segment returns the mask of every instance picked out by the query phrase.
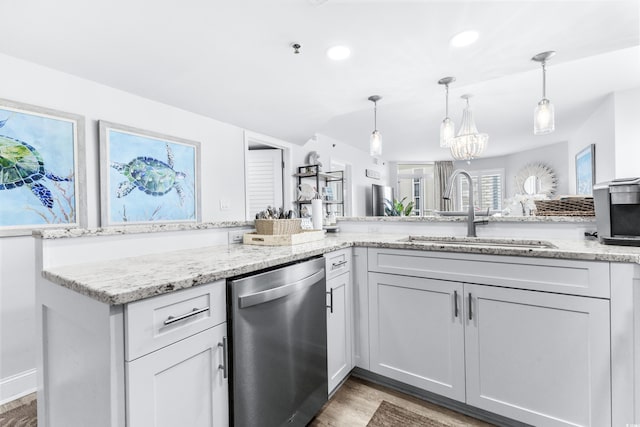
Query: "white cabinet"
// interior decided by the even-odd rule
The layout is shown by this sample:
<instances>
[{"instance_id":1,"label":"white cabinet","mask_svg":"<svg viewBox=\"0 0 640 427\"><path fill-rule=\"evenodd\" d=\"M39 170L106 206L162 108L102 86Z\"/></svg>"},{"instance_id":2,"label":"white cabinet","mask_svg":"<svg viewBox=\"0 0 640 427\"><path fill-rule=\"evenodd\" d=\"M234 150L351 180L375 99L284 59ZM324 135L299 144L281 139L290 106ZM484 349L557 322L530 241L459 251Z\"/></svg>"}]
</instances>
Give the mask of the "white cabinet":
<instances>
[{"instance_id":1,"label":"white cabinet","mask_svg":"<svg viewBox=\"0 0 640 427\"><path fill-rule=\"evenodd\" d=\"M465 399L464 366L464 340L462 300L462 284L429 279L376 273L369 273L370 356L371 364L371 371L423 389L461 401Z\"/></svg>"},{"instance_id":2,"label":"white cabinet","mask_svg":"<svg viewBox=\"0 0 640 427\"><path fill-rule=\"evenodd\" d=\"M40 378L38 425L47 426L83 427L89 425L98 427L185 426L225 427L229 424L228 383L221 365L225 367L226 300L224 280L173 292L123 305L105 304L42 279L37 287L41 329Z\"/></svg>"},{"instance_id":3,"label":"white cabinet","mask_svg":"<svg viewBox=\"0 0 640 427\"><path fill-rule=\"evenodd\" d=\"M168 427L182 425L193 427L226 427L228 423L228 381L225 374L226 324L221 324L135 360L127 364L127 420L129 426L141 426Z\"/></svg>"},{"instance_id":4,"label":"white cabinet","mask_svg":"<svg viewBox=\"0 0 640 427\"><path fill-rule=\"evenodd\" d=\"M585 263L545 260L538 273L533 260L513 260L506 257L468 256L461 254L433 254L416 251L369 249L369 330L371 371L506 417L534 425L555 426L612 426L611 353L609 299L566 294L575 278L564 274L564 269L576 269L589 278L589 285L576 288L576 294L595 293L608 296L608 265L604 263ZM441 279L467 277L475 270L482 285ZM562 273L554 278L547 273L554 270ZM526 266L526 277L519 268ZM430 270L437 279L428 278ZM491 277L499 286L491 286ZM547 292L552 286L558 293ZM491 259L499 263L492 268ZM460 268L454 269L457 260Z\"/></svg>"},{"instance_id":5,"label":"white cabinet","mask_svg":"<svg viewBox=\"0 0 640 427\"><path fill-rule=\"evenodd\" d=\"M466 388L467 404L534 425L555 426L611 426L610 350L609 327L609 301L601 299L465 284L464 288L466 308L465 320Z\"/></svg>"},{"instance_id":6,"label":"white cabinet","mask_svg":"<svg viewBox=\"0 0 640 427\"><path fill-rule=\"evenodd\" d=\"M331 253L325 256L327 277L326 283L327 297L327 348L328 392L331 393L344 379L351 371L353 367L352 310L352 285L350 268L351 260L351 249Z\"/></svg>"}]
</instances>

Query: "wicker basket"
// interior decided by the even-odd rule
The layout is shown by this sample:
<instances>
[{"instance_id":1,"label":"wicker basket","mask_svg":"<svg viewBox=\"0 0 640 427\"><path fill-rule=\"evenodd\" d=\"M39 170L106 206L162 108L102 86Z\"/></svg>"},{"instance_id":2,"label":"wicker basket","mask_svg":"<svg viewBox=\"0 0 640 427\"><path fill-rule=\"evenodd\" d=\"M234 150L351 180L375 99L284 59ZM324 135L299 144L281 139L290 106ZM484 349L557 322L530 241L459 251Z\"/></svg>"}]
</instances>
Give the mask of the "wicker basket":
<instances>
[{"instance_id":1,"label":"wicker basket","mask_svg":"<svg viewBox=\"0 0 640 427\"><path fill-rule=\"evenodd\" d=\"M279 235L296 234L301 232L301 219L255 219L255 226L257 234L262 235Z\"/></svg>"},{"instance_id":2,"label":"wicker basket","mask_svg":"<svg viewBox=\"0 0 640 427\"><path fill-rule=\"evenodd\" d=\"M592 197L572 197L556 200L535 200L536 210L536 216L595 216L594 206Z\"/></svg>"}]
</instances>

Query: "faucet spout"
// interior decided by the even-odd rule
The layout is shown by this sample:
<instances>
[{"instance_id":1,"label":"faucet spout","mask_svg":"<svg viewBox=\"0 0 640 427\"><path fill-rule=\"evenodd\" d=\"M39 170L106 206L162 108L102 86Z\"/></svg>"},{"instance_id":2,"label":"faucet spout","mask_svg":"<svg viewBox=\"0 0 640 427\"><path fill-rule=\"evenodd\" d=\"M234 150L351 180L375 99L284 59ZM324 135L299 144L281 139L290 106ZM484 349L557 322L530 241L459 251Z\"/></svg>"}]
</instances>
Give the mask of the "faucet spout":
<instances>
[{"instance_id":1,"label":"faucet spout","mask_svg":"<svg viewBox=\"0 0 640 427\"><path fill-rule=\"evenodd\" d=\"M476 230L476 224L478 223L475 218L474 196L473 185L473 181L471 175L466 171L462 169L456 169L450 177L442 197L446 200L450 200L452 193L455 180L460 174L468 180L469 188L469 202L467 218L467 237L477 237ZM487 224L484 220L481 224Z\"/></svg>"}]
</instances>

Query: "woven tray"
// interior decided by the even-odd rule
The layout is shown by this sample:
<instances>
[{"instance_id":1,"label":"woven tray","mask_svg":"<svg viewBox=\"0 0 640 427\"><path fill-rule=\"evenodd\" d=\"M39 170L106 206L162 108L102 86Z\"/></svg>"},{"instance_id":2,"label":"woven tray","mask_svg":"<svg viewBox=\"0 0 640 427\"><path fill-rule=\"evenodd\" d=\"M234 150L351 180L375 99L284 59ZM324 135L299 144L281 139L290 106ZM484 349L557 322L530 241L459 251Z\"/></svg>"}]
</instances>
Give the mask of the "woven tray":
<instances>
[{"instance_id":1,"label":"woven tray","mask_svg":"<svg viewBox=\"0 0 640 427\"><path fill-rule=\"evenodd\" d=\"M295 234L301 232L301 219L255 219L255 226L257 234L264 235L278 235Z\"/></svg>"},{"instance_id":2,"label":"woven tray","mask_svg":"<svg viewBox=\"0 0 640 427\"><path fill-rule=\"evenodd\" d=\"M243 236L243 243L246 244L270 246L288 246L310 242L318 240L322 240L325 236L325 230L303 230L302 232L294 234L272 235L263 235L255 233L245 233Z\"/></svg>"},{"instance_id":3,"label":"woven tray","mask_svg":"<svg viewBox=\"0 0 640 427\"><path fill-rule=\"evenodd\" d=\"M573 197L556 200L534 200L536 207L536 216L595 216L594 206L592 197Z\"/></svg>"}]
</instances>

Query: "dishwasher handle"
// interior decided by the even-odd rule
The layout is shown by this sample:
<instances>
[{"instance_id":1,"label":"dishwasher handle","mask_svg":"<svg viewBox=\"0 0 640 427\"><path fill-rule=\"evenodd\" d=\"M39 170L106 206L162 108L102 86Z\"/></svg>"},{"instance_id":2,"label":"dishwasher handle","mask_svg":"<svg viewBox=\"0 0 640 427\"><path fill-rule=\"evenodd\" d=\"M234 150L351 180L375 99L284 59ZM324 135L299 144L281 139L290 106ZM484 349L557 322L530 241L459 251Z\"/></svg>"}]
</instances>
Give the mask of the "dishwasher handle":
<instances>
[{"instance_id":1,"label":"dishwasher handle","mask_svg":"<svg viewBox=\"0 0 640 427\"><path fill-rule=\"evenodd\" d=\"M240 309L245 308L268 302L283 297L311 286L316 283L325 276L325 271L323 269L303 279L287 284L281 286L250 294L244 295L238 297Z\"/></svg>"}]
</instances>

